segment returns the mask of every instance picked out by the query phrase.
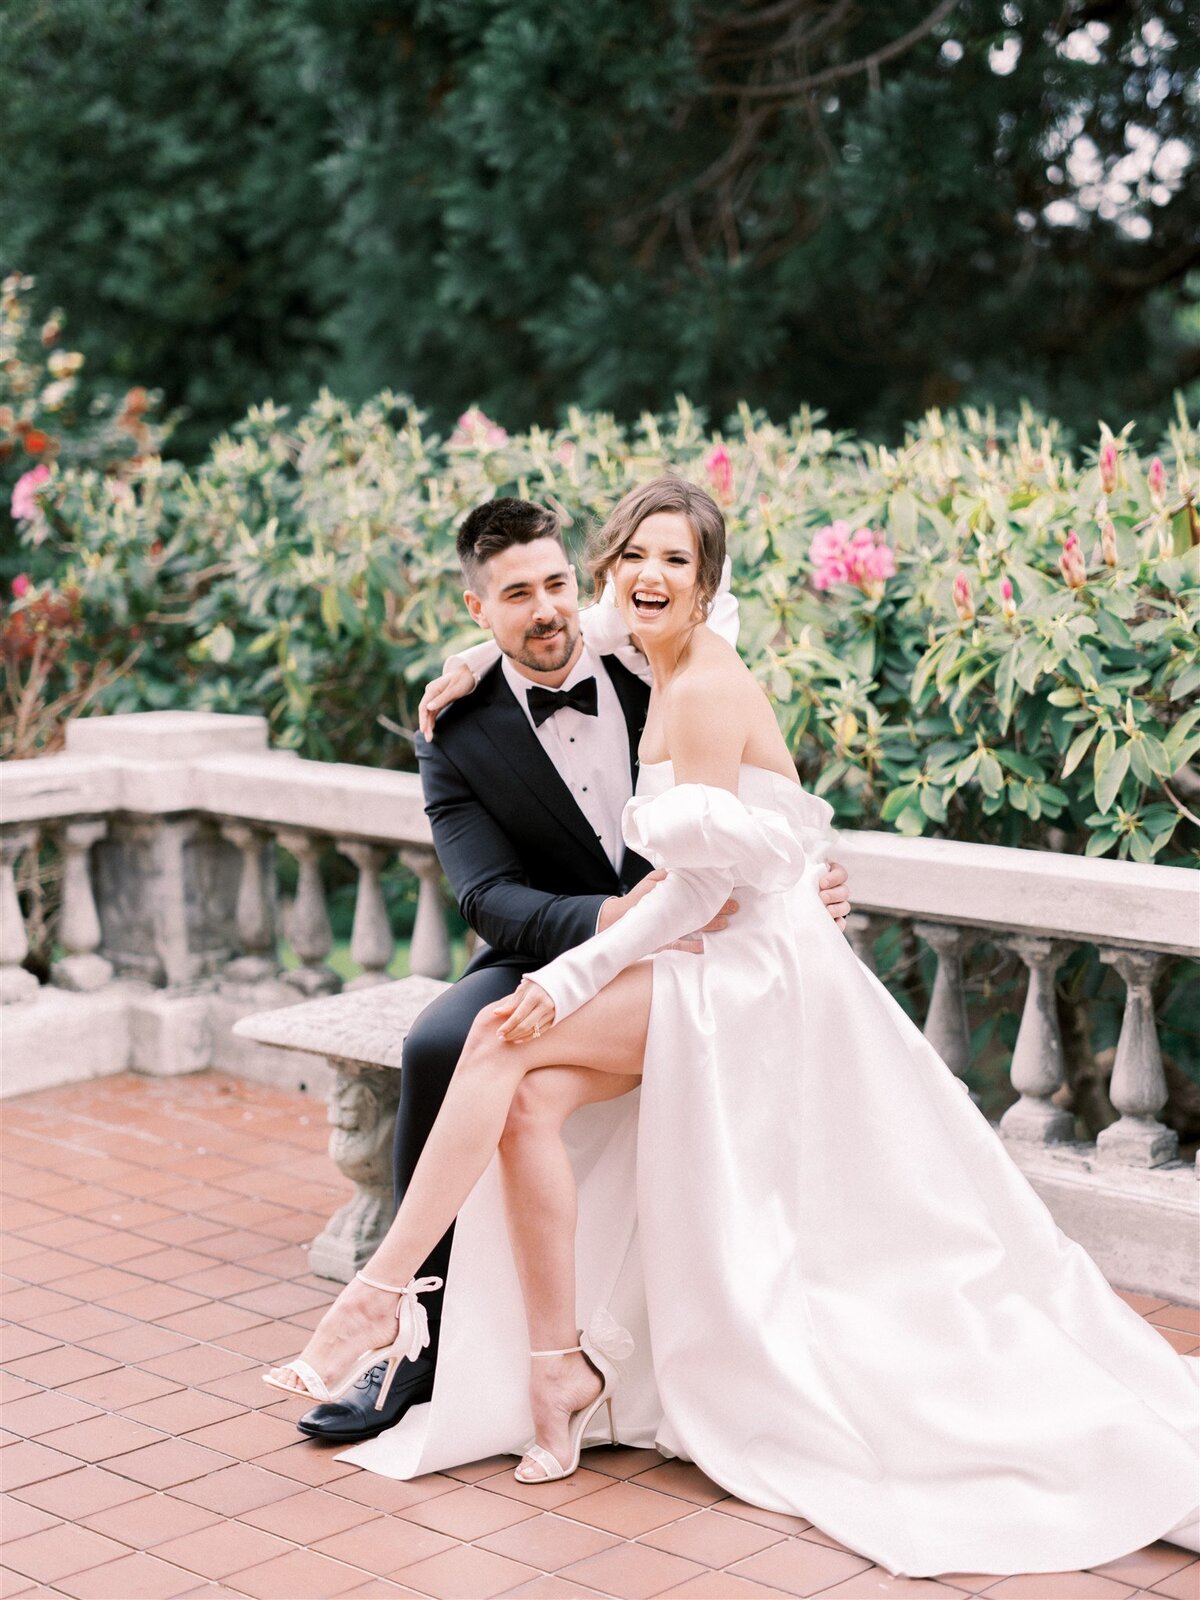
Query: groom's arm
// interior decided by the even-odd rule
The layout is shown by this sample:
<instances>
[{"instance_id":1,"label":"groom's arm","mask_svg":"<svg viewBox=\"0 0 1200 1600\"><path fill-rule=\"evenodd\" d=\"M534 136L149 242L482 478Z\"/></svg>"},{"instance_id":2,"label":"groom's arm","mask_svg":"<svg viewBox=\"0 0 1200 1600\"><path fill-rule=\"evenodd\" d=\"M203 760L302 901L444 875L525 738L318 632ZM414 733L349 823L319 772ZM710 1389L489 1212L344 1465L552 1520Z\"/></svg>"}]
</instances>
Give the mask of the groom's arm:
<instances>
[{"instance_id":1,"label":"groom's arm","mask_svg":"<svg viewBox=\"0 0 1200 1600\"><path fill-rule=\"evenodd\" d=\"M430 820L436 852L467 924L493 949L534 961L547 961L593 936L605 895L557 895L530 887L521 862L504 832L440 744L417 739L417 751L426 812Z\"/></svg>"}]
</instances>

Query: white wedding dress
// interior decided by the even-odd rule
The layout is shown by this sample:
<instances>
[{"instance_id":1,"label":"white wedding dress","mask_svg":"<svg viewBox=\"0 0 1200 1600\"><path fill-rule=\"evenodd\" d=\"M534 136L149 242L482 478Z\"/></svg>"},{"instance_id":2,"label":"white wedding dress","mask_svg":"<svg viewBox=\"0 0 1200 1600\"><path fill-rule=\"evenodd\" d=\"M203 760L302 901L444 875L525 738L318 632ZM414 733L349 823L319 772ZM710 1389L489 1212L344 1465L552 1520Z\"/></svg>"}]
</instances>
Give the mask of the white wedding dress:
<instances>
[{"instance_id":1,"label":"white wedding dress","mask_svg":"<svg viewBox=\"0 0 1200 1600\"><path fill-rule=\"evenodd\" d=\"M1179 1355L1114 1294L1086 1253L1061 1233L966 1093L879 982L856 958L820 903L815 883L831 843L829 806L776 773L744 765L738 794L695 784L675 786L669 763L645 766L623 821L627 843L669 876L613 927L535 973L565 1017L627 965L706 922L734 889L742 909L701 956L670 950L653 955L653 996L641 1090L571 1118L566 1133L579 1183L578 1313L614 1354L633 1337L613 1406L620 1439L690 1458L724 1489L760 1507L795 1513L896 1573L1061 1571L1100 1564L1169 1534L1200 1502L1200 1391L1196 1361ZM522 1449L531 1437L526 1328L493 1163L468 1200L455 1231L433 1401L343 1459L400 1478Z\"/></svg>"}]
</instances>

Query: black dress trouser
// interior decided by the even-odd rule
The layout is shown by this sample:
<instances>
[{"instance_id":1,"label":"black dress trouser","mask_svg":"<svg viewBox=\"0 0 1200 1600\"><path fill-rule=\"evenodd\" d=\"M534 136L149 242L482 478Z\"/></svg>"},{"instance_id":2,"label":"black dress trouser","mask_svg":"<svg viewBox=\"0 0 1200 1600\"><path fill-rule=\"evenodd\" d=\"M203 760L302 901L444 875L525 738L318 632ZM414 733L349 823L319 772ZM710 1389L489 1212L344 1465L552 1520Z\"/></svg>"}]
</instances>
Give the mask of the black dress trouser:
<instances>
[{"instance_id":1,"label":"black dress trouser","mask_svg":"<svg viewBox=\"0 0 1200 1600\"><path fill-rule=\"evenodd\" d=\"M513 993L523 974L537 965L528 961L491 965L469 972L423 1011L411 1029L403 1047L401 1089L395 1129L394 1184L397 1206L403 1197L439 1111L474 1018L482 1009ZM452 1226L426 1259L416 1275L446 1277L453 1234ZM443 1295L441 1291L421 1297L428 1311L431 1337L430 1354L436 1359Z\"/></svg>"}]
</instances>

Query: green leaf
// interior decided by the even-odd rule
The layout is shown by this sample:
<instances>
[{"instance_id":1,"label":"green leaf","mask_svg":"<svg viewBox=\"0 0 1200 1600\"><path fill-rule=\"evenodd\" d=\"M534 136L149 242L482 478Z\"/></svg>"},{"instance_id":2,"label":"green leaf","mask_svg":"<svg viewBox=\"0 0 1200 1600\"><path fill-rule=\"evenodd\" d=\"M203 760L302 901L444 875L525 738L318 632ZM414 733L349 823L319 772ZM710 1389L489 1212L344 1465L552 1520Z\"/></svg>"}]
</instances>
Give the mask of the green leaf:
<instances>
[{"instance_id":1,"label":"green leaf","mask_svg":"<svg viewBox=\"0 0 1200 1600\"><path fill-rule=\"evenodd\" d=\"M1095 785L1095 798L1098 810L1103 814L1107 813L1115 800L1130 765L1131 753L1130 744L1127 742L1119 747L1104 767L1103 776L1097 779Z\"/></svg>"},{"instance_id":2,"label":"green leaf","mask_svg":"<svg viewBox=\"0 0 1200 1600\"><path fill-rule=\"evenodd\" d=\"M996 752L999 760L1007 769L1024 777L1037 780L1043 777L1043 771L1039 764L1023 753L1001 749Z\"/></svg>"},{"instance_id":3,"label":"green leaf","mask_svg":"<svg viewBox=\"0 0 1200 1600\"><path fill-rule=\"evenodd\" d=\"M340 631L342 620L340 607L337 593L334 589L328 587L321 590L320 599L320 614L327 630L336 637Z\"/></svg>"},{"instance_id":4,"label":"green leaf","mask_svg":"<svg viewBox=\"0 0 1200 1600\"><path fill-rule=\"evenodd\" d=\"M1093 760L1093 786L1098 786L1116 750L1116 736L1113 730L1107 729L1101 737Z\"/></svg>"},{"instance_id":5,"label":"green leaf","mask_svg":"<svg viewBox=\"0 0 1200 1600\"><path fill-rule=\"evenodd\" d=\"M1171 697L1172 701L1183 699L1200 688L1200 663L1195 663L1187 668L1174 679L1171 690Z\"/></svg>"},{"instance_id":6,"label":"green leaf","mask_svg":"<svg viewBox=\"0 0 1200 1600\"><path fill-rule=\"evenodd\" d=\"M947 816L945 804L940 790L931 784L926 784L921 787L919 796L921 809L931 821L941 824L946 822Z\"/></svg>"},{"instance_id":7,"label":"green leaf","mask_svg":"<svg viewBox=\"0 0 1200 1600\"><path fill-rule=\"evenodd\" d=\"M1113 848L1119 836L1115 829L1107 828L1101 828L1092 833L1085 846L1085 856L1094 857L1106 854Z\"/></svg>"},{"instance_id":8,"label":"green leaf","mask_svg":"<svg viewBox=\"0 0 1200 1600\"><path fill-rule=\"evenodd\" d=\"M1097 725L1093 724L1077 735L1072 741L1067 753L1062 770L1062 777L1067 777L1077 768L1089 749L1097 733Z\"/></svg>"},{"instance_id":9,"label":"green leaf","mask_svg":"<svg viewBox=\"0 0 1200 1600\"><path fill-rule=\"evenodd\" d=\"M891 791L886 797L880 811L881 820L885 822L894 822L915 797L918 786L914 783L909 783Z\"/></svg>"},{"instance_id":10,"label":"green leaf","mask_svg":"<svg viewBox=\"0 0 1200 1600\"><path fill-rule=\"evenodd\" d=\"M990 751L983 751L980 756L978 773L980 785L985 795L994 799L999 797L1003 790L1003 773L999 762Z\"/></svg>"}]
</instances>

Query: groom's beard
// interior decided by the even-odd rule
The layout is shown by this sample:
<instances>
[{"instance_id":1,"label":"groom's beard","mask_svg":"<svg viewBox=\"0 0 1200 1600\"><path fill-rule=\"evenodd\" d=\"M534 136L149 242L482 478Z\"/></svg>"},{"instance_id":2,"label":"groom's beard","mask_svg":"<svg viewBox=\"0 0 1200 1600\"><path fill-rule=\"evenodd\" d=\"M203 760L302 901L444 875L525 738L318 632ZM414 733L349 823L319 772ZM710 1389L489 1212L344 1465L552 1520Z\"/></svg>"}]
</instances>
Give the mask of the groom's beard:
<instances>
[{"instance_id":1,"label":"groom's beard","mask_svg":"<svg viewBox=\"0 0 1200 1600\"><path fill-rule=\"evenodd\" d=\"M564 619L551 626L534 629L526 633L520 649L511 656L518 664L536 672L549 673L561 670L569 661L579 639L579 628L577 622L573 624Z\"/></svg>"}]
</instances>

